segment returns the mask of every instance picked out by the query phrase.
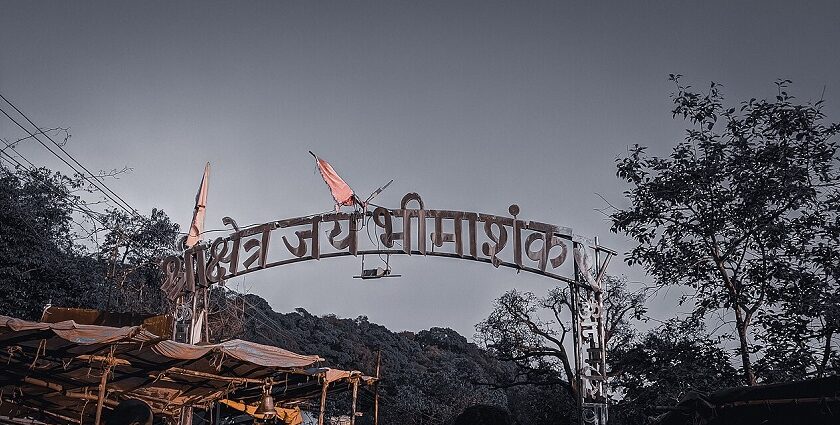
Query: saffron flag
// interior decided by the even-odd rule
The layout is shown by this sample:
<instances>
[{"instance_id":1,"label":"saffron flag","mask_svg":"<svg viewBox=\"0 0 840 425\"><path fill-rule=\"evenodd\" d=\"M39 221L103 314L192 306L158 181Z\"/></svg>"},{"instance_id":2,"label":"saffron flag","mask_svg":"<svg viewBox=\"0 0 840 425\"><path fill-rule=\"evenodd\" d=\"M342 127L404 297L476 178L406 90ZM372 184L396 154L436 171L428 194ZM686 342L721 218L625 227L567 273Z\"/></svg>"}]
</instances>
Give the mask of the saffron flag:
<instances>
[{"instance_id":1,"label":"saffron flag","mask_svg":"<svg viewBox=\"0 0 840 425\"><path fill-rule=\"evenodd\" d=\"M196 196L195 208L194 211L191 226L186 241L187 247L191 247L199 241L204 228L205 215L207 196L210 167L210 163L208 162L205 167L199 190Z\"/></svg>"},{"instance_id":2,"label":"saffron flag","mask_svg":"<svg viewBox=\"0 0 840 425\"><path fill-rule=\"evenodd\" d=\"M355 194L348 184L342 179L328 162L314 155L314 153L310 152L316 159L316 164L321 175L331 192L332 196L335 200L337 209L341 206L350 206L354 205L355 199Z\"/></svg>"}]
</instances>

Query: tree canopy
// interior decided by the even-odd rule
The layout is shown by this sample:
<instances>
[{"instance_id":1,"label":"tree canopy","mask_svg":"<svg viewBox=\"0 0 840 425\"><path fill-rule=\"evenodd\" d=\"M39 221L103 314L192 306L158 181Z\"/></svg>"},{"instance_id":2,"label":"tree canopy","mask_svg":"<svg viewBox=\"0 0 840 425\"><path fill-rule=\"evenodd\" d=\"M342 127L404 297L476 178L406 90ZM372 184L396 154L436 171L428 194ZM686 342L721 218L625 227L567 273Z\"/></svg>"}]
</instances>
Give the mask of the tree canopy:
<instances>
[{"instance_id":1,"label":"tree canopy","mask_svg":"<svg viewBox=\"0 0 840 425\"><path fill-rule=\"evenodd\" d=\"M39 319L46 305L51 304L66 307L84 307L123 311L158 313L165 311L164 301L159 291L160 273L157 262L162 252L173 249L178 229L161 210L153 210L150 216L130 215L110 209L100 213L94 211L82 196L89 189L80 176L70 177L42 168L9 168L0 163L0 279L4 289L0 294L0 313L26 319Z\"/></svg>"},{"instance_id":2,"label":"tree canopy","mask_svg":"<svg viewBox=\"0 0 840 425\"><path fill-rule=\"evenodd\" d=\"M666 158L649 155L645 147L634 145L627 156L619 159L617 175L631 186L625 193L630 206L612 212L613 231L625 233L638 243L626 256L627 263L642 265L658 286L682 285L693 291L686 297L694 302L694 314L701 318L718 311L727 320L733 320L744 383L757 383L753 359L780 349L782 340L791 342L784 351L791 354L809 344L801 340L811 333L820 338L832 337L824 330L797 335L779 330L801 330L793 324L829 323L826 296L836 292L836 284L830 288L822 278L836 270L837 256L824 240L836 236L836 202L839 179L836 142L832 139L840 130L840 126L825 122L822 100L812 103L798 103L788 92L789 81L777 81L777 95L771 100L750 99L730 107L725 106L720 86L713 82L704 93L682 84L679 76L671 76L677 89L673 96L673 116L685 119L692 125Z\"/></svg>"}]
</instances>

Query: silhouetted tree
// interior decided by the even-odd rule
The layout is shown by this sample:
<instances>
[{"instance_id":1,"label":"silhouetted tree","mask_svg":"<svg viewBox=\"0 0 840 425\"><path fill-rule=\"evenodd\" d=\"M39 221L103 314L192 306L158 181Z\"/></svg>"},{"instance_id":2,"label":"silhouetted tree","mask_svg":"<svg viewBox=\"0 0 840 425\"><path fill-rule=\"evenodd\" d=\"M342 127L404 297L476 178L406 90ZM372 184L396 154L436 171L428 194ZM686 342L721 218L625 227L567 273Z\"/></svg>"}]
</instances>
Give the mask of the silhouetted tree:
<instances>
[{"instance_id":1,"label":"silhouetted tree","mask_svg":"<svg viewBox=\"0 0 840 425\"><path fill-rule=\"evenodd\" d=\"M644 147L633 146L628 156L618 160L618 177L631 184L626 196L631 205L612 213L613 231L628 234L639 244L627 255L628 264L641 264L660 286L681 285L693 289L694 313L699 318L717 311L734 320L743 379L748 385L757 382L752 357L766 351L764 345L753 342L763 337L762 329L755 329L756 322L786 305L789 312L813 317L816 313L799 310L793 298L781 299L787 290L815 280L808 250L790 249L796 246L803 248L809 235L821 233L820 224L811 214L826 208L827 201L838 185L837 148L831 139L840 129L837 124L825 124L821 102L797 104L787 92L788 81L777 82L778 94L774 100L748 100L736 107L724 108L720 87L712 82L707 93L701 93L681 84L678 76L672 76L678 90L673 96L673 115L689 120L693 126L667 157L648 156Z\"/></svg>"},{"instance_id":2,"label":"silhouetted tree","mask_svg":"<svg viewBox=\"0 0 840 425\"><path fill-rule=\"evenodd\" d=\"M175 252L179 226L171 221L162 210L153 209L148 217L111 209L101 218L109 230L104 236L99 247L98 254L99 261L106 265L109 284L104 308L114 311L126 311L157 314L164 313L168 306L166 299L160 288L162 273L159 265L160 259Z\"/></svg>"},{"instance_id":3,"label":"silhouetted tree","mask_svg":"<svg viewBox=\"0 0 840 425\"><path fill-rule=\"evenodd\" d=\"M68 307L84 307L139 312L160 313L163 309L158 259L173 248L178 229L161 210L152 210L151 216L130 215L112 210L102 213L93 212L90 204L79 195L91 190L80 176L70 177L41 168L10 168L0 165L0 285L4 289L0 294L0 313L27 319L39 319L46 304Z\"/></svg>"},{"instance_id":4,"label":"silhouetted tree","mask_svg":"<svg viewBox=\"0 0 840 425\"><path fill-rule=\"evenodd\" d=\"M611 407L610 424L649 424L652 418L662 413L655 407L675 405L689 390L707 393L739 384L737 370L731 365L728 353L720 347L718 338L714 338L706 331L702 321L691 319L684 321L670 320L624 346L618 347L610 353L611 373L611 385L617 398Z\"/></svg>"},{"instance_id":5,"label":"silhouetted tree","mask_svg":"<svg viewBox=\"0 0 840 425\"><path fill-rule=\"evenodd\" d=\"M39 319L46 304L51 303L64 306L77 307L87 304L86 295L96 290L102 283L102 265L89 255L79 242L85 237L74 232L74 212L82 204L77 194L83 187L82 182L45 169L10 169L0 163L0 288L0 314L27 319Z\"/></svg>"},{"instance_id":6,"label":"silhouetted tree","mask_svg":"<svg viewBox=\"0 0 840 425\"><path fill-rule=\"evenodd\" d=\"M487 319L476 326L478 341L494 356L513 365L512 370L502 370L503 374L496 376L493 384L500 388L512 388L526 386L556 387L550 391L541 391L542 394L551 394L552 398L538 400L545 405L559 403L567 408L565 415L575 417L578 392L574 371L574 354L571 350L571 320L572 302L568 288L557 287L541 298L532 293L513 290L506 293L495 302L494 310ZM613 276L606 276L604 285L607 289L604 298L606 308L605 323L605 335L608 351L614 346L628 344L635 334L628 322L632 319L640 319L645 311L643 293L628 293L626 279Z\"/></svg>"}]
</instances>

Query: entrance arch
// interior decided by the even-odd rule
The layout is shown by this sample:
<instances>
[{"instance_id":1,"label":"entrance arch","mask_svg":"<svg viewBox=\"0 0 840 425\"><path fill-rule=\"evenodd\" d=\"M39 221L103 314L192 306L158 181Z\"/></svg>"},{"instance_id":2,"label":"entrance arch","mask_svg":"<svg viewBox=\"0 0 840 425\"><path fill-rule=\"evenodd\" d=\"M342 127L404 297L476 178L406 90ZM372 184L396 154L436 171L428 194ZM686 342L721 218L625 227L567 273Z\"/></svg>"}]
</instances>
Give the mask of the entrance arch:
<instances>
[{"instance_id":1,"label":"entrance arch","mask_svg":"<svg viewBox=\"0 0 840 425\"><path fill-rule=\"evenodd\" d=\"M223 285L226 280L265 269L307 261L317 261L347 256L394 255L444 257L485 263L497 268L508 267L561 281L569 285L573 298L573 335L576 373L581 395L582 417L588 423L607 424L606 350L604 336L604 312L602 280L606 269L615 252L598 244L596 240L574 234L571 228L518 218L521 209L515 204L508 207L509 217L475 212L427 209L418 193L408 193L402 198L399 209L392 209L381 206L347 213L341 211L279 220L241 228L228 216L222 222L231 228L230 234L203 242L162 260L164 279L161 290L177 304L191 298L192 309L198 309L197 300L211 285ZM387 273L372 272L366 277L384 277Z\"/></svg>"}]
</instances>

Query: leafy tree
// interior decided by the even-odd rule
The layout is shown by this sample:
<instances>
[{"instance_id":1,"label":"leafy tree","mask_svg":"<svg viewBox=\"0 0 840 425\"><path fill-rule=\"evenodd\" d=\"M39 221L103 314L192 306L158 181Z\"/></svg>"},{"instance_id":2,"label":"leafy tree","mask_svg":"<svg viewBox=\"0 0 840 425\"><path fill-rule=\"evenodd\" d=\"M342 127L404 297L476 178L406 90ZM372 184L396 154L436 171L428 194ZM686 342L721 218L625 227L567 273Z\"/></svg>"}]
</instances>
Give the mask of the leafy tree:
<instances>
[{"instance_id":1,"label":"leafy tree","mask_svg":"<svg viewBox=\"0 0 840 425\"><path fill-rule=\"evenodd\" d=\"M3 289L0 293L0 314L27 319L39 319L44 308L49 303L77 308L85 303L85 296L103 283L100 264L86 254L84 247L78 243L81 238L74 230L74 210L78 209L79 199L77 193L82 187L81 181L42 169L10 169L0 164L0 285Z\"/></svg>"},{"instance_id":2,"label":"leafy tree","mask_svg":"<svg viewBox=\"0 0 840 425\"><path fill-rule=\"evenodd\" d=\"M764 357L757 360L756 365L757 374L770 381L785 381L801 379L814 375L821 376L838 373L838 362L840 358L838 338L840 330L840 258L837 253L837 248L840 244L840 204L838 195L834 192L822 208L809 213L807 219L816 225L809 226L808 231L798 235L791 245L791 256L800 259L796 262L801 271L797 273L798 280L788 280L778 294L778 306L758 318L763 327L761 339L765 346Z\"/></svg>"},{"instance_id":3,"label":"leafy tree","mask_svg":"<svg viewBox=\"0 0 840 425\"><path fill-rule=\"evenodd\" d=\"M153 210L150 217L133 216L109 210L107 214L95 213L81 195L90 190L80 176L69 177L43 168L22 168L10 169L0 165L0 283L4 289L0 294L0 314L29 319L39 319L44 308L48 303L64 307L82 307L141 312L161 312L163 299L159 289L160 275L157 259L174 246L177 228L161 210ZM114 292L110 290L115 281L118 286ZM114 303L109 303L109 295L113 295ZM92 253L90 248L96 248L98 255Z\"/></svg>"},{"instance_id":4,"label":"leafy tree","mask_svg":"<svg viewBox=\"0 0 840 425\"><path fill-rule=\"evenodd\" d=\"M159 266L160 259L175 252L179 226L171 221L162 210L152 209L150 216L130 215L122 211L110 210L103 218L104 223L110 230L104 237L98 249L98 260L108 266L108 277L111 283L107 292L106 306L108 310L159 314L166 311L167 301L160 288L162 272Z\"/></svg>"},{"instance_id":5,"label":"leafy tree","mask_svg":"<svg viewBox=\"0 0 840 425\"><path fill-rule=\"evenodd\" d=\"M496 300L494 309L486 320L476 326L478 341L500 360L511 362L518 368L515 375L504 381L498 382L499 387L506 387L524 385L558 385L567 387L567 391L576 400L578 391L574 377L573 352L567 348L567 337L571 337L572 328L562 316L567 315L571 308L571 299L567 289L557 287L544 297L538 297L533 293L514 290L509 291Z\"/></svg>"},{"instance_id":6,"label":"leafy tree","mask_svg":"<svg viewBox=\"0 0 840 425\"><path fill-rule=\"evenodd\" d=\"M628 264L641 264L660 286L683 285L693 289L694 313L700 318L718 310L734 320L743 381L754 385L756 378L751 356L760 354L763 347L753 341L762 335L754 326L757 320L782 307L784 290L809 280L813 268L802 264L804 253L791 250L792 242L807 240L820 224L810 214L825 208L827 196L838 186L836 146L831 139L840 129L837 124L825 124L821 102L797 104L787 92L789 81L777 82L778 94L772 101L751 99L735 107L725 108L719 85L712 83L705 94L680 83L679 76L671 76L678 89L673 96L673 115L686 119L693 125L667 158L648 155L645 148L637 145L631 148L628 156L618 160L618 177L631 184L625 194L631 205L612 212L613 231L628 234L639 244L626 256Z\"/></svg>"},{"instance_id":7,"label":"leafy tree","mask_svg":"<svg viewBox=\"0 0 840 425\"><path fill-rule=\"evenodd\" d=\"M611 365L613 374L611 387L622 396L613 405L610 412L610 422L616 424L648 424L654 416L663 413L656 410L656 406L673 406L689 391L708 393L739 384L737 370L731 364L727 352L719 346L719 341L706 332L702 321L690 319L685 321L671 320L652 330L634 341L611 352Z\"/></svg>"}]
</instances>

